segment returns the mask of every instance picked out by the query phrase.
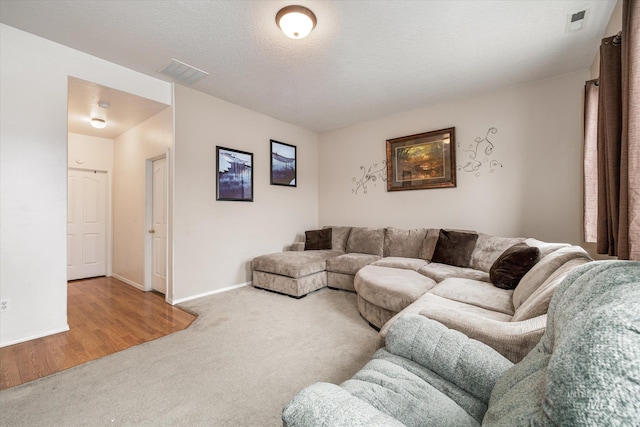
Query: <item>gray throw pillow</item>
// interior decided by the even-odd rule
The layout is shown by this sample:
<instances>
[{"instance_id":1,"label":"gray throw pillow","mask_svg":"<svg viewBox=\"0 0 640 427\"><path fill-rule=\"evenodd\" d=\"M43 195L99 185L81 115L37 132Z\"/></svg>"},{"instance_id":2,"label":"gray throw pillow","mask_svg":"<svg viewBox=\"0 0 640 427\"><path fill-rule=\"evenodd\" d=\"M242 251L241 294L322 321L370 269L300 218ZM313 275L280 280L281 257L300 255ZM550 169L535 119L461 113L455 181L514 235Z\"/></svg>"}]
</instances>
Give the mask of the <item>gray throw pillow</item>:
<instances>
[{"instance_id":1,"label":"gray throw pillow","mask_svg":"<svg viewBox=\"0 0 640 427\"><path fill-rule=\"evenodd\" d=\"M478 238L478 233L464 232L440 229L439 236L431 261L433 262L451 265L461 267L470 267L471 256Z\"/></svg>"},{"instance_id":2,"label":"gray throw pillow","mask_svg":"<svg viewBox=\"0 0 640 427\"><path fill-rule=\"evenodd\" d=\"M490 269L490 279L494 286L503 289L515 289L524 275L535 265L538 259L540 252L538 248L529 246L525 243L520 243L506 249L494 263Z\"/></svg>"},{"instance_id":3,"label":"gray throw pillow","mask_svg":"<svg viewBox=\"0 0 640 427\"><path fill-rule=\"evenodd\" d=\"M311 230L305 232L305 250L317 250L332 249L332 229L330 228L319 230Z\"/></svg>"}]
</instances>

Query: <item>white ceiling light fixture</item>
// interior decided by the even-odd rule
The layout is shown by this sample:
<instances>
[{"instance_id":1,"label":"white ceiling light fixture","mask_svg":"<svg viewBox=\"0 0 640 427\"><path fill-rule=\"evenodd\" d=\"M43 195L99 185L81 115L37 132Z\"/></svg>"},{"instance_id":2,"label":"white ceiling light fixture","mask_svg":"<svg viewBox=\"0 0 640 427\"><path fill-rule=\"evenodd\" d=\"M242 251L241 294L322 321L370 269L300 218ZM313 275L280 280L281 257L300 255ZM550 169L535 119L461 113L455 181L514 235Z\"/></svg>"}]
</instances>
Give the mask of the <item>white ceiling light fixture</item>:
<instances>
[{"instance_id":1,"label":"white ceiling light fixture","mask_svg":"<svg viewBox=\"0 0 640 427\"><path fill-rule=\"evenodd\" d=\"M301 39L307 36L315 27L317 22L316 17L312 11L302 6L296 5L292 5L283 8L276 14L276 22L278 26L283 32L284 34L293 39Z\"/></svg>"},{"instance_id":2,"label":"white ceiling light fixture","mask_svg":"<svg viewBox=\"0 0 640 427\"><path fill-rule=\"evenodd\" d=\"M93 127L99 129L105 128L106 126L106 121L102 119L98 118L92 118L90 122Z\"/></svg>"}]
</instances>

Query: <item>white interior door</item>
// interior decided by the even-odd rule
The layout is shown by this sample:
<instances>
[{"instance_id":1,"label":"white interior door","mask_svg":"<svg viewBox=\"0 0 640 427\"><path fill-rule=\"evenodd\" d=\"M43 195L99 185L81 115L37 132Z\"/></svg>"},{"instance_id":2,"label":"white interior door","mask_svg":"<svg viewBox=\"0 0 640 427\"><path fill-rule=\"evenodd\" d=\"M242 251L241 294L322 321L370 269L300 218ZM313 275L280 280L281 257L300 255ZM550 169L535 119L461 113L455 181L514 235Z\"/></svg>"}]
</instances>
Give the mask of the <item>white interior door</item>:
<instances>
[{"instance_id":1,"label":"white interior door","mask_svg":"<svg viewBox=\"0 0 640 427\"><path fill-rule=\"evenodd\" d=\"M68 240L67 244L68 252L68 280L72 280L106 275L106 173L101 172L77 170L69 169L68 174Z\"/></svg>"},{"instance_id":2,"label":"white interior door","mask_svg":"<svg viewBox=\"0 0 640 427\"><path fill-rule=\"evenodd\" d=\"M166 158L163 158L153 161L152 196L152 229L148 231L152 234L152 288L157 291L166 294L167 246L167 175Z\"/></svg>"}]
</instances>

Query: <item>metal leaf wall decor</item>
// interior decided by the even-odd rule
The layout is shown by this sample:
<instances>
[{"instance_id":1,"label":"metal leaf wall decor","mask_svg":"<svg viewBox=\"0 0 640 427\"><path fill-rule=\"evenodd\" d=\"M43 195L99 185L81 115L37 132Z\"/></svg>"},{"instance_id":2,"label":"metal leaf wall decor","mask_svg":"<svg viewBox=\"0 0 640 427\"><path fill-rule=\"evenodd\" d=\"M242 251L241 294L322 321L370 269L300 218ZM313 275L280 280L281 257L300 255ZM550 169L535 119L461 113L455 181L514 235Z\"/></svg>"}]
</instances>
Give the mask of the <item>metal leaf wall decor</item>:
<instances>
[{"instance_id":1,"label":"metal leaf wall decor","mask_svg":"<svg viewBox=\"0 0 640 427\"><path fill-rule=\"evenodd\" d=\"M352 178L353 187L351 192L356 195L361 188L364 194L368 194L368 184L373 183L374 188L378 179L384 182L387 182L386 171L386 160L383 160L380 166L377 162L368 167L360 166L360 168L362 175L359 179L355 177Z\"/></svg>"},{"instance_id":2,"label":"metal leaf wall decor","mask_svg":"<svg viewBox=\"0 0 640 427\"><path fill-rule=\"evenodd\" d=\"M493 155L494 144L489 138L490 133L492 135L498 132L497 128L491 126L488 130L484 138L480 137L475 138L474 143L468 145L467 149L462 149L462 152L469 153L466 155L467 161L464 165L458 165L456 170L472 173L477 177L480 177L482 171L488 169L488 173L494 173L497 168L503 167L502 163L489 157ZM458 148L460 148L460 143L458 143Z\"/></svg>"}]
</instances>

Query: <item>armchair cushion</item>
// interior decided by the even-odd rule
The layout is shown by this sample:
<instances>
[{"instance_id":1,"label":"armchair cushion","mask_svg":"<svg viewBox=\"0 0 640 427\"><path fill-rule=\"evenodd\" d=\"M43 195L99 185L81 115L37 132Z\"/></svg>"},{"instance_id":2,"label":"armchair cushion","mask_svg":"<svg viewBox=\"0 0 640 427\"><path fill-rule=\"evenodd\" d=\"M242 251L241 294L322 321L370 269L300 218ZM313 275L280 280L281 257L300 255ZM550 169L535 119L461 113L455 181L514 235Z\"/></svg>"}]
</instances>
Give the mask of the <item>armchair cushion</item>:
<instances>
[{"instance_id":1,"label":"armchair cushion","mask_svg":"<svg viewBox=\"0 0 640 427\"><path fill-rule=\"evenodd\" d=\"M556 291L549 307L547 330L531 353L499 379L493 391L484 423L494 426L533 425L637 425L640 415L640 331L640 262L598 261L573 269Z\"/></svg>"},{"instance_id":2,"label":"armchair cushion","mask_svg":"<svg viewBox=\"0 0 640 427\"><path fill-rule=\"evenodd\" d=\"M439 375L484 402L488 402L491 392L498 378L514 364L491 348L475 340L470 339L462 333L448 328L440 323L418 315L406 315L400 317L389 329L386 339L386 347L389 352L413 361Z\"/></svg>"},{"instance_id":3,"label":"armchair cushion","mask_svg":"<svg viewBox=\"0 0 640 427\"><path fill-rule=\"evenodd\" d=\"M353 427L385 426L394 427L403 427L404 424L381 412L366 402L354 396L338 385L327 383L315 383L299 392L283 409L283 426L308 426L317 425Z\"/></svg>"}]
</instances>

